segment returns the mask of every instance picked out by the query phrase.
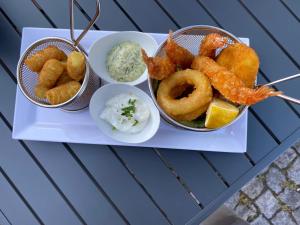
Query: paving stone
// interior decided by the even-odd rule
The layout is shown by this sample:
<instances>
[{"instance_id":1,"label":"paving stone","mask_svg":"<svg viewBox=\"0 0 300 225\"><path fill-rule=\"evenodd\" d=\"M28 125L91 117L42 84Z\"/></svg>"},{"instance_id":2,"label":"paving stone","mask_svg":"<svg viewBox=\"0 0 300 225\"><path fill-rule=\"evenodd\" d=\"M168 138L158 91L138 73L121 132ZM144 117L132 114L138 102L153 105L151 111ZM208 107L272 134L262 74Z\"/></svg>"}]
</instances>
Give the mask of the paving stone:
<instances>
[{"instance_id":1,"label":"paving stone","mask_svg":"<svg viewBox=\"0 0 300 225\"><path fill-rule=\"evenodd\" d=\"M294 190L289 190L291 189L286 188L283 193L280 194L279 197L281 200L282 201L292 209L295 209L299 207L300 205L300 193Z\"/></svg>"},{"instance_id":2,"label":"paving stone","mask_svg":"<svg viewBox=\"0 0 300 225\"><path fill-rule=\"evenodd\" d=\"M261 180L256 177L246 184L242 189L242 190L246 195L252 199L254 199L261 194L262 190L263 190L264 186Z\"/></svg>"},{"instance_id":3,"label":"paving stone","mask_svg":"<svg viewBox=\"0 0 300 225\"><path fill-rule=\"evenodd\" d=\"M260 216L255 219L255 220L250 223L252 225L270 225L270 224L261 214Z\"/></svg>"},{"instance_id":4,"label":"paving stone","mask_svg":"<svg viewBox=\"0 0 300 225\"><path fill-rule=\"evenodd\" d=\"M277 200L273 195L271 192L271 191L268 190L260 196L256 201L256 203L258 206L260 210L268 219L272 217L276 211L280 208L279 204Z\"/></svg>"},{"instance_id":5,"label":"paving stone","mask_svg":"<svg viewBox=\"0 0 300 225\"><path fill-rule=\"evenodd\" d=\"M271 220L274 225L296 225L293 221L288 213L284 211L280 211L280 212L276 214L274 218Z\"/></svg>"},{"instance_id":6,"label":"paving stone","mask_svg":"<svg viewBox=\"0 0 300 225\"><path fill-rule=\"evenodd\" d=\"M225 206L229 207L227 208L233 209L235 208L239 201L240 192L237 192L226 201L228 202L225 202Z\"/></svg>"},{"instance_id":7,"label":"paving stone","mask_svg":"<svg viewBox=\"0 0 300 225\"><path fill-rule=\"evenodd\" d=\"M278 167L282 169L282 168L286 168L291 161L297 156L296 152L291 148L288 148L285 152L278 157L274 162Z\"/></svg>"},{"instance_id":8,"label":"paving stone","mask_svg":"<svg viewBox=\"0 0 300 225\"><path fill-rule=\"evenodd\" d=\"M240 204L236 207L235 211L238 216L247 221L248 220L256 216L257 214L257 210L254 205L246 205Z\"/></svg>"},{"instance_id":9,"label":"paving stone","mask_svg":"<svg viewBox=\"0 0 300 225\"><path fill-rule=\"evenodd\" d=\"M282 185L286 180L286 178L282 172L276 168L270 168L266 176L266 182L269 188L273 190L277 194L282 191L283 188Z\"/></svg>"},{"instance_id":10,"label":"paving stone","mask_svg":"<svg viewBox=\"0 0 300 225\"><path fill-rule=\"evenodd\" d=\"M296 210L293 212L293 215L298 224L300 224L300 208Z\"/></svg>"},{"instance_id":11,"label":"paving stone","mask_svg":"<svg viewBox=\"0 0 300 225\"><path fill-rule=\"evenodd\" d=\"M300 183L300 156L293 164L291 167L290 169L289 167L288 173L288 177L292 180L297 184L299 185Z\"/></svg>"}]
</instances>

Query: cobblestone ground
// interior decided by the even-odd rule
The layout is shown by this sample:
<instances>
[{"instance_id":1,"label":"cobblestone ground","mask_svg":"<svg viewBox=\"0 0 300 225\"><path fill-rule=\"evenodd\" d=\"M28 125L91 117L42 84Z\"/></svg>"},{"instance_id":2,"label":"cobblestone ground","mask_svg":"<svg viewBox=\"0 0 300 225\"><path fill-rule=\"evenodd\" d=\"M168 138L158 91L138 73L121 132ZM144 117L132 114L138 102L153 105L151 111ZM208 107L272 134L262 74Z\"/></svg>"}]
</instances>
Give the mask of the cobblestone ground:
<instances>
[{"instance_id":1,"label":"cobblestone ground","mask_svg":"<svg viewBox=\"0 0 300 225\"><path fill-rule=\"evenodd\" d=\"M228 200L225 204L228 207L232 209L242 218L247 221L252 225L300 225L300 141L298 141L296 145L288 149L280 156L267 168L262 171L259 175L254 178L239 191Z\"/></svg>"}]
</instances>

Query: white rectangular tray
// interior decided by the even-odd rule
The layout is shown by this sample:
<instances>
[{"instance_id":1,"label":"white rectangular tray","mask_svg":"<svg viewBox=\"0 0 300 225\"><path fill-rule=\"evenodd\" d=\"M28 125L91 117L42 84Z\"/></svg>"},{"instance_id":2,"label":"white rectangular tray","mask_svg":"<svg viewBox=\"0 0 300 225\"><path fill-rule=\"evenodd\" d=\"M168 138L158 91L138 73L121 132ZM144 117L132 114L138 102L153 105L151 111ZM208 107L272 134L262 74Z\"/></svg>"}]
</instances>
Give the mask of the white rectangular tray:
<instances>
[{"instance_id":1,"label":"white rectangular tray","mask_svg":"<svg viewBox=\"0 0 300 225\"><path fill-rule=\"evenodd\" d=\"M65 112L58 109L49 109L38 107L31 103L22 95L21 91L17 88L13 129L12 137L15 139L79 143L114 145L123 145L178 149L207 151L226 152L241 153L246 151L247 139L247 112L237 121L232 125L226 128L212 132L202 133L189 131L176 128L161 120L161 125L156 135L149 141L139 144L126 144L115 141L101 133L94 124L89 114L88 110L72 113ZM33 28L24 28L22 33L21 54L33 42L41 38L49 36L57 36L69 39L69 30L63 29ZM89 31L85 37L81 42L82 46L88 51L91 44L97 39L111 33L110 31ZM166 34L150 34L156 39L159 44L166 38ZM148 87L146 82L139 87L148 93ZM244 37L243 41L248 44L249 40Z\"/></svg>"}]
</instances>

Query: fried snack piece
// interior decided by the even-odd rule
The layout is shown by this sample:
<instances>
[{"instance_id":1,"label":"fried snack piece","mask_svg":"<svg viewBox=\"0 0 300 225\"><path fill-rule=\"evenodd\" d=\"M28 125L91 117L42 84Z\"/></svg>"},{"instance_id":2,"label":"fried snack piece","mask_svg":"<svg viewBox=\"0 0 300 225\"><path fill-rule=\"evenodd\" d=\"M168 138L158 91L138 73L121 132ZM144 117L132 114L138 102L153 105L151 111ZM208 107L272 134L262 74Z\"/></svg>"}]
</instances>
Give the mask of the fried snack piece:
<instances>
[{"instance_id":1,"label":"fried snack piece","mask_svg":"<svg viewBox=\"0 0 300 225\"><path fill-rule=\"evenodd\" d=\"M59 78L56 83L56 86L58 86L69 82L73 80L68 74L66 70L64 70L62 74Z\"/></svg>"},{"instance_id":2,"label":"fried snack piece","mask_svg":"<svg viewBox=\"0 0 300 225\"><path fill-rule=\"evenodd\" d=\"M215 33L211 33L211 34L206 35L204 39L201 42L201 44L199 50L199 55L202 56L206 56L211 58L215 58L216 50L217 49L223 47L227 44L228 39L224 37L219 34Z\"/></svg>"},{"instance_id":3,"label":"fried snack piece","mask_svg":"<svg viewBox=\"0 0 300 225\"><path fill-rule=\"evenodd\" d=\"M46 98L46 92L50 89L46 87L45 87L42 85L36 85L34 89L35 96L42 99Z\"/></svg>"},{"instance_id":4,"label":"fried snack piece","mask_svg":"<svg viewBox=\"0 0 300 225\"><path fill-rule=\"evenodd\" d=\"M173 40L172 36L172 32L169 32L169 36L168 37L167 42L164 48L166 53L166 54L171 61L182 69L185 69L190 67L194 58L194 55L186 49L179 45Z\"/></svg>"},{"instance_id":5,"label":"fried snack piece","mask_svg":"<svg viewBox=\"0 0 300 225\"><path fill-rule=\"evenodd\" d=\"M166 79L162 80L158 88L157 95L157 102L166 113L174 118L175 116L188 114L194 112L203 106L207 105L212 99L212 89L208 79L205 75L198 71L188 69L186 70L178 71ZM179 87L186 84L193 86L193 91L187 97L177 98L172 95L174 88Z\"/></svg>"},{"instance_id":6,"label":"fried snack piece","mask_svg":"<svg viewBox=\"0 0 300 225\"><path fill-rule=\"evenodd\" d=\"M44 49L36 52L36 53L26 58L25 63L28 68L32 71L35 72L39 72L42 68L46 61L50 59L56 59L60 61L62 60L66 60L67 58L66 54L61 50L55 46L50 45Z\"/></svg>"},{"instance_id":7,"label":"fried snack piece","mask_svg":"<svg viewBox=\"0 0 300 225\"><path fill-rule=\"evenodd\" d=\"M231 101L231 102L240 104L245 105L251 105L263 100L269 97L278 95L282 92L276 92L272 89L266 86L264 86L254 89L248 88L240 78L230 71L224 67L220 66L220 65L210 58L202 56L197 56L193 62L192 67L194 69L203 72L209 79L214 88L216 88L226 99Z\"/></svg>"},{"instance_id":8,"label":"fried snack piece","mask_svg":"<svg viewBox=\"0 0 300 225\"><path fill-rule=\"evenodd\" d=\"M67 59L67 67L68 75L73 79L77 81L79 81L84 77L85 67L86 66L85 61L86 60L84 54L80 52L74 51L70 53Z\"/></svg>"},{"instance_id":9,"label":"fried snack piece","mask_svg":"<svg viewBox=\"0 0 300 225\"><path fill-rule=\"evenodd\" d=\"M46 97L50 104L55 105L65 102L72 98L78 91L80 89L81 85L79 82L75 81L71 81L69 82L51 89L46 92Z\"/></svg>"},{"instance_id":10,"label":"fried snack piece","mask_svg":"<svg viewBox=\"0 0 300 225\"><path fill-rule=\"evenodd\" d=\"M172 74L176 71L176 65L167 57L158 57L160 56L152 57L148 57L144 49L142 49L142 56L144 61L147 66L150 77L157 80L162 80L166 78Z\"/></svg>"},{"instance_id":11,"label":"fried snack piece","mask_svg":"<svg viewBox=\"0 0 300 225\"><path fill-rule=\"evenodd\" d=\"M180 121L191 121L197 118L207 111L209 104L202 106L195 110L189 113L181 115L173 116L172 116L175 120Z\"/></svg>"},{"instance_id":12,"label":"fried snack piece","mask_svg":"<svg viewBox=\"0 0 300 225\"><path fill-rule=\"evenodd\" d=\"M255 83L259 67L259 59L254 49L251 48L241 43L236 43L231 45L230 45L221 51L216 60L218 64L225 67L232 72L237 76L245 83L246 87L253 88Z\"/></svg>"},{"instance_id":13,"label":"fried snack piece","mask_svg":"<svg viewBox=\"0 0 300 225\"><path fill-rule=\"evenodd\" d=\"M50 60L46 61L39 74L39 79L38 84L48 88L52 88L54 86L58 79L60 77L64 70L64 68L60 61L59 61L55 59L48 59Z\"/></svg>"}]
</instances>

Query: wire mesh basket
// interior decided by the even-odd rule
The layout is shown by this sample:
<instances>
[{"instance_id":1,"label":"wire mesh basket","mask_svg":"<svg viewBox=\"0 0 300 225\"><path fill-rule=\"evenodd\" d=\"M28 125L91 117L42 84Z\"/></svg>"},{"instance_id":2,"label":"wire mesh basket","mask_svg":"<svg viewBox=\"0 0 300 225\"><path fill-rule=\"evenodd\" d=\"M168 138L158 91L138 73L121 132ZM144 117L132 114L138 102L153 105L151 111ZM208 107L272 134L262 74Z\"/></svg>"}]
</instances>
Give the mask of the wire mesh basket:
<instances>
[{"instance_id":1,"label":"wire mesh basket","mask_svg":"<svg viewBox=\"0 0 300 225\"><path fill-rule=\"evenodd\" d=\"M217 33L227 38L227 44L231 44L237 42L242 42L232 34L220 28L206 25L197 25L195 26L191 26L180 29L173 33L173 38L176 43L185 48L195 55L199 54L198 53L200 44L203 38L207 35L211 33ZM216 130L216 129L203 128L188 126L175 120L171 117L161 108L157 102L156 97L156 93L158 88L159 82L158 80L150 78L149 75L148 82L151 96L156 106L159 110L163 119L167 122L176 127L194 131L204 132ZM165 52L164 48L167 42L165 40L159 47L154 56L164 56ZM223 127L228 126L240 118L242 114L246 111L247 106L240 106L240 112L238 116L235 120ZM218 49L216 53L217 54L223 49ZM228 46L225 45L224 48Z\"/></svg>"},{"instance_id":2,"label":"wire mesh basket","mask_svg":"<svg viewBox=\"0 0 300 225\"><path fill-rule=\"evenodd\" d=\"M74 5L73 0L70 0L70 31L71 41L64 38L56 37L49 37L41 39L35 42L28 47L23 54L20 59L17 66L17 75L18 85L25 97L33 103L39 106L49 108L59 108L68 111L77 111L86 108L89 104L90 99L92 95L98 88L101 84L101 81L98 76L94 73L89 64L87 60L87 55L83 48L79 44L80 41L95 22L98 17L100 13L100 5L99 0L97 0L96 9L96 13L93 19L89 23L87 27L82 32L75 40L74 34L74 30L73 9ZM72 51L76 51L84 53L86 60L85 70L85 74L80 88L76 94L70 99L65 102L59 104L53 105L50 104L47 99L43 99L36 96L34 92L34 88L38 82L38 74L30 70L25 64L25 59L39 51L44 49L49 46L55 46L62 50L68 56Z\"/></svg>"}]
</instances>

